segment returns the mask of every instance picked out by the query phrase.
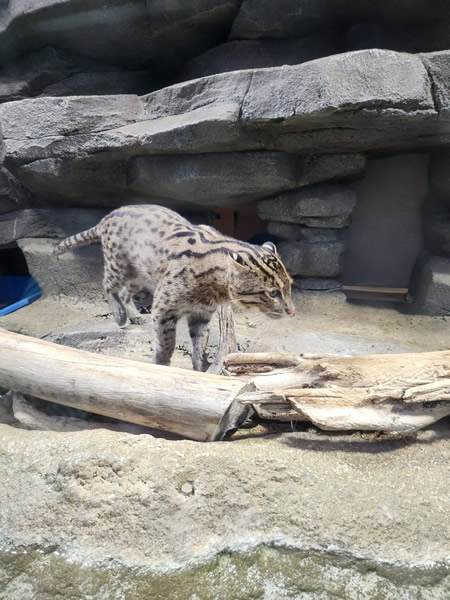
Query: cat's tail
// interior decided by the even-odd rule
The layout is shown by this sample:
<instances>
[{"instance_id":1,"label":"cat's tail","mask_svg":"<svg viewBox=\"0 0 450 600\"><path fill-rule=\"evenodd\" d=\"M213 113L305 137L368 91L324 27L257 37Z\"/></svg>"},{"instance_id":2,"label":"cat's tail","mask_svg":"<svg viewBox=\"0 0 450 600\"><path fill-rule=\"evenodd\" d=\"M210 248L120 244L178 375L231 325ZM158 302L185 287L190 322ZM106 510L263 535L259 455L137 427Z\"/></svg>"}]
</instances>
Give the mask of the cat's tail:
<instances>
[{"instance_id":1,"label":"cat's tail","mask_svg":"<svg viewBox=\"0 0 450 600\"><path fill-rule=\"evenodd\" d=\"M59 255L69 250L75 249L75 248L93 243L100 241L100 236L99 225L96 226L88 230L83 231L67 238L62 241L56 246L54 250L54 254Z\"/></svg>"}]
</instances>

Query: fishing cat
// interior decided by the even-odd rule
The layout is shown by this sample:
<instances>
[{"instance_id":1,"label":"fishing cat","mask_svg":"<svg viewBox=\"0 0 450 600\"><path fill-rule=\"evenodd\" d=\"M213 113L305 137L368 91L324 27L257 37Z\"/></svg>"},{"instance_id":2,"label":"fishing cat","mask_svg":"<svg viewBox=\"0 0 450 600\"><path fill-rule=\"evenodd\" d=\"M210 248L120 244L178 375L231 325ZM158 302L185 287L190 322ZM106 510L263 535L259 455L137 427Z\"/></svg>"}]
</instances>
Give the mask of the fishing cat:
<instances>
[{"instance_id":1,"label":"fishing cat","mask_svg":"<svg viewBox=\"0 0 450 600\"><path fill-rule=\"evenodd\" d=\"M256 307L273 318L294 314L295 310L291 298L291 279L271 242L258 246L228 237L208 225L194 225L172 210L156 205L132 205L116 209L106 216L94 227L65 239L55 249L56 254L95 242L102 243L104 262L103 286L115 320L119 326L124 326L128 318L132 324L143 324L145 317L141 316L133 303L133 296L145 288L153 294L152 317L155 334L153 363L168 365L174 352L177 321L186 314L193 348L192 361L195 370L202 370L205 364L205 351L211 318L219 305L235 300L244 307Z\"/></svg>"}]
</instances>

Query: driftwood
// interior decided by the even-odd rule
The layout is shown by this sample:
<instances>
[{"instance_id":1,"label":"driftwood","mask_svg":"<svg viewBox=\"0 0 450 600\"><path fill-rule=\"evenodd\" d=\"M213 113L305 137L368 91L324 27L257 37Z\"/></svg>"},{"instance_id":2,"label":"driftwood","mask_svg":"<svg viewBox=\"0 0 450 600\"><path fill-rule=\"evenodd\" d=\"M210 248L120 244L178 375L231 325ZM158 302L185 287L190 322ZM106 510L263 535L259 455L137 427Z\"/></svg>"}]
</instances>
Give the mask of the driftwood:
<instances>
[{"instance_id":1,"label":"driftwood","mask_svg":"<svg viewBox=\"0 0 450 600\"><path fill-rule=\"evenodd\" d=\"M214 360L206 372L217 374L222 373L223 365L226 358L230 353L235 353L237 350L237 343L235 333L234 321L232 309L230 304L229 304L219 306L218 310L219 328L219 339L218 350Z\"/></svg>"},{"instance_id":2,"label":"driftwood","mask_svg":"<svg viewBox=\"0 0 450 600\"><path fill-rule=\"evenodd\" d=\"M19 423L23 427L27 429L63 432L70 432L90 430L95 430L100 428L112 431L124 433L142 434L150 432L149 428L135 424L122 421L115 422L87 420L74 417L48 415L33 406L32 402L21 394L9 392L8 394L12 401L12 411L15 422Z\"/></svg>"},{"instance_id":3,"label":"driftwood","mask_svg":"<svg viewBox=\"0 0 450 600\"><path fill-rule=\"evenodd\" d=\"M405 354L340 357L283 353L231 354L225 358L224 369L228 376L208 374L95 354L0 330L0 385L18 394L27 394L80 409L202 441L222 439L226 432L237 428L254 410L262 418L288 421L303 420L329 430L378 430L393 433L410 433L450 414L450 351ZM17 410L28 423L38 418L18 396Z\"/></svg>"},{"instance_id":4,"label":"driftwood","mask_svg":"<svg viewBox=\"0 0 450 600\"><path fill-rule=\"evenodd\" d=\"M322 429L331 430L376 430L394 433L411 433L450 414L450 351L422 353L344 357L266 353L229 355L225 361L225 370L231 374L246 375L252 382L253 390L240 394L239 401L250 403L261 418L284 421L310 421Z\"/></svg>"},{"instance_id":5,"label":"driftwood","mask_svg":"<svg viewBox=\"0 0 450 600\"><path fill-rule=\"evenodd\" d=\"M220 439L231 429L236 429L251 411L251 407L238 402L236 398L247 384L238 379L145 363L96 354L13 333L0 329L0 386L21 394L33 395L43 399L141 425L174 433L191 439L205 441Z\"/></svg>"}]
</instances>

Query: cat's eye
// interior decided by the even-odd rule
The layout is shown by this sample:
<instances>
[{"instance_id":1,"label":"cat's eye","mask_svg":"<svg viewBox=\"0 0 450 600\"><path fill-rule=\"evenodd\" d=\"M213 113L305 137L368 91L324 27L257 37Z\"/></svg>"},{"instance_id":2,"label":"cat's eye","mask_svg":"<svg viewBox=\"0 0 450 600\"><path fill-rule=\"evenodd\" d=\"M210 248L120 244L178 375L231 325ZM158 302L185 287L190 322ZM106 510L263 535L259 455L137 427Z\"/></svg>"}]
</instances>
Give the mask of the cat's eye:
<instances>
[{"instance_id":1,"label":"cat's eye","mask_svg":"<svg viewBox=\"0 0 450 600\"><path fill-rule=\"evenodd\" d=\"M269 293L270 297L274 298L281 295L279 291L280 290L272 289Z\"/></svg>"}]
</instances>

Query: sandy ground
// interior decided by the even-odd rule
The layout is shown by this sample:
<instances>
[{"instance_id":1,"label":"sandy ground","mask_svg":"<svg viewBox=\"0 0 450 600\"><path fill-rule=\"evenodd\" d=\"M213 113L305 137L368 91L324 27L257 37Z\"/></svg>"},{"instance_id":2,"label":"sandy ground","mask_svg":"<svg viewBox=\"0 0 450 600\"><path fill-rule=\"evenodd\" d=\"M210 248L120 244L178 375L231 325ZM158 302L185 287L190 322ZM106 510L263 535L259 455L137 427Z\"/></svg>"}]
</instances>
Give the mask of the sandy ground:
<instances>
[{"instance_id":1,"label":"sandy ground","mask_svg":"<svg viewBox=\"0 0 450 600\"><path fill-rule=\"evenodd\" d=\"M418 313L413 305L392 303L369 305L347 301L342 292L322 293L303 292L295 294L294 299L297 311L295 317L273 321L258 312L248 311L236 315L236 329L241 350L266 351L270 350L304 352L317 352L343 354L358 354L405 351L430 351L450 348L450 317L440 317ZM16 332L38 337L63 327L74 327L84 323L106 321L114 328L107 304L101 300L94 304L79 299L61 298L42 298L29 306L0 318L0 326ZM188 366L189 343L185 324L181 324L177 341L177 350L173 363ZM141 331L143 336L151 340L152 334L150 325ZM218 337L214 324L210 340L213 345Z\"/></svg>"}]
</instances>

